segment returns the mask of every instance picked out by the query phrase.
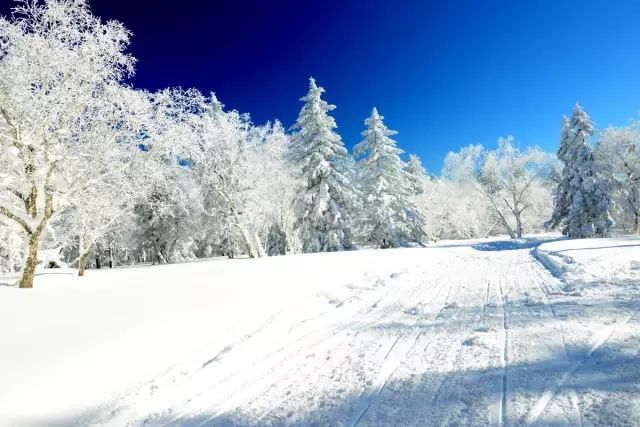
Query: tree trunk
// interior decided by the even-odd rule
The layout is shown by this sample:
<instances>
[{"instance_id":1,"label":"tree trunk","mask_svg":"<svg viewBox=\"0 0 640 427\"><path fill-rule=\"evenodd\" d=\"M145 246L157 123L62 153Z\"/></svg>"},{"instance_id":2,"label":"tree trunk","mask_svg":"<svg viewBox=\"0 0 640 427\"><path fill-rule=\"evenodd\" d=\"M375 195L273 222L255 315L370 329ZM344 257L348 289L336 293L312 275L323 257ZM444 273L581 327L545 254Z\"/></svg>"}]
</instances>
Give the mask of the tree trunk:
<instances>
[{"instance_id":1,"label":"tree trunk","mask_svg":"<svg viewBox=\"0 0 640 427\"><path fill-rule=\"evenodd\" d=\"M511 239L515 239L516 235L502 212L499 207L497 203L491 195L485 192L485 194L490 202L491 202L491 206L495 213L497 214L500 221L508 233Z\"/></svg>"},{"instance_id":2,"label":"tree trunk","mask_svg":"<svg viewBox=\"0 0 640 427\"><path fill-rule=\"evenodd\" d=\"M81 256L79 262L79 267L78 276L83 277L85 274L86 269L90 256L91 252L91 248L90 246Z\"/></svg>"},{"instance_id":3,"label":"tree trunk","mask_svg":"<svg viewBox=\"0 0 640 427\"><path fill-rule=\"evenodd\" d=\"M523 227L521 218L520 214L516 214L518 215L515 215L516 223L516 230L517 238L522 238L523 234Z\"/></svg>"},{"instance_id":4,"label":"tree trunk","mask_svg":"<svg viewBox=\"0 0 640 427\"><path fill-rule=\"evenodd\" d=\"M252 245L254 249L255 253L257 257L264 257L266 256L266 252L260 240L258 233L252 223L249 227L249 231L252 242Z\"/></svg>"},{"instance_id":5,"label":"tree trunk","mask_svg":"<svg viewBox=\"0 0 640 427\"><path fill-rule=\"evenodd\" d=\"M247 232L243 227L239 226L238 226L246 249L247 255L251 258L256 258L256 255L255 250Z\"/></svg>"},{"instance_id":6,"label":"tree trunk","mask_svg":"<svg viewBox=\"0 0 640 427\"><path fill-rule=\"evenodd\" d=\"M39 244L39 233L32 233L29 239L29 249L24 270L21 279L19 286L21 288L32 288L37 264L37 256Z\"/></svg>"},{"instance_id":7,"label":"tree trunk","mask_svg":"<svg viewBox=\"0 0 640 427\"><path fill-rule=\"evenodd\" d=\"M260 255L256 254L256 249L253 244L248 231L239 223L237 215L234 215L235 224L233 224L239 232L242 242L245 247L245 251L250 258L255 258Z\"/></svg>"},{"instance_id":8,"label":"tree trunk","mask_svg":"<svg viewBox=\"0 0 640 427\"><path fill-rule=\"evenodd\" d=\"M508 223L508 222L504 216L501 212L497 211L497 212L502 223L504 227L508 233L511 239L515 239L516 235L513 230Z\"/></svg>"},{"instance_id":9,"label":"tree trunk","mask_svg":"<svg viewBox=\"0 0 640 427\"><path fill-rule=\"evenodd\" d=\"M53 195L47 194L45 198L44 216L36 228L30 233L29 240L29 252L26 260L25 265L19 285L20 288L33 288L33 284L37 262L37 257L41 236L48 221L53 216ZM36 203L35 199L30 202L34 204Z\"/></svg>"},{"instance_id":10,"label":"tree trunk","mask_svg":"<svg viewBox=\"0 0 640 427\"><path fill-rule=\"evenodd\" d=\"M112 248L110 246L109 251L109 268L112 269L114 265L113 252Z\"/></svg>"}]
</instances>

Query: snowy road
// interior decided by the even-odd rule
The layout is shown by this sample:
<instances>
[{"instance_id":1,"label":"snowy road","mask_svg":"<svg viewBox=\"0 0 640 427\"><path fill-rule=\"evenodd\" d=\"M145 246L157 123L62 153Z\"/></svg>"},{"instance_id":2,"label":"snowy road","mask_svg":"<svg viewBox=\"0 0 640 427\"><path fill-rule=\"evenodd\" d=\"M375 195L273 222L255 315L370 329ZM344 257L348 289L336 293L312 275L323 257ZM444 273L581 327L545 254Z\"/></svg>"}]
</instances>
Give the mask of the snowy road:
<instances>
[{"instance_id":1,"label":"snowy road","mask_svg":"<svg viewBox=\"0 0 640 427\"><path fill-rule=\"evenodd\" d=\"M639 374L640 322L635 288L623 293L611 286L602 291L575 292L546 269L531 252L539 242L533 240L519 243L499 242L442 245L413 251L409 261L383 275L370 273L331 292L313 295L272 313L239 336L198 351L190 358L127 396L92 421L100 424L131 425L338 425L355 426L378 425L635 425L640 419Z\"/></svg>"}]
</instances>

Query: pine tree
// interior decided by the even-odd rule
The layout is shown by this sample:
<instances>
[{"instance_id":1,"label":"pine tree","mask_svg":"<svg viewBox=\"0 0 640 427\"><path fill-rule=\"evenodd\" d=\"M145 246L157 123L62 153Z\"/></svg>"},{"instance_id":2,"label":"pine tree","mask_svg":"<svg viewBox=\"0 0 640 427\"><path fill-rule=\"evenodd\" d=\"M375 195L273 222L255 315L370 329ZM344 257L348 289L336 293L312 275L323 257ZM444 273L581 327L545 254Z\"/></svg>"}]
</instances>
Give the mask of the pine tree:
<instances>
[{"instance_id":1,"label":"pine tree","mask_svg":"<svg viewBox=\"0 0 640 427\"><path fill-rule=\"evenodd\" d=\"M302 178L303 184L295 204L296 227L299 233L303 252L318 252L337 251L352 248L351 235L351 214L356 198L356 191L342 168L348 163L348 153L343 144L340 137L334 130L337 126L334 119L328 113L336 107L320 99L324 89L317 86L314 79L310 77L309 92L302 100L304 105L293 128L296 132L292 137L294 160L302 164Z\"/></svg>"},{"instance_id":2,"label":"pine tree","mask_svg":"<svg viewBox=\"0 0 640 427\"><path fill-rule=\"evenodd\" d=\"M286 255L286 253L288 246L286 233L278 223L273 223L269 229L267 236L266 251L269 256Z\"/></svg>"},{"instance_id":3,"label":"pine tree","mask_svg":"<svg viewBox=\"0 0 640 427\"><path fill-rule=\"evenodd\" d=\"M569 208L571 204L568 181L564 181L564 173L564 169L553 174L553 180L556 181L556 188L554 191L554 208L552 214L552 218L545 224L549 228L556 228L569 214ZM571 125L568 117L563 116L560 143L557 153L558 158L565 166L568 162L568 154L571 138Z\"/></svg>"},{"instance_id":4,"label":"pine tree","mask_svg":"<svg viewBox=\"0 0 640 427\"><path fill-rule=\"evenodd\" d=\"M414 154L410 154L407 162L406 169L411 186L413 194L417 196L424 193L424 183L427 178L427 174L425 170L419 157Z\"/></svg>"},{"instance_id":5,"label":"pine tree","mask_svg":"<svg viewBox=\"0 0 640 427\"><path fill-rule=\"evenodd\" d=\"M563 120L560 145L558 151L558 158L565 164L555 192L554 201L554 209L551 220L546 224L551 227L562 226L562 233L570 238L605 237L613 223L609 212L612 204L609 192L609 183L598 174L597 166L593 152L589 144L589 139L593 132L594 126L588 115L577 103L571 118Z\"/></svg>"},{"instance_id":6,"label":"pine tree","mask_svg":"<svg viewBox=\"0 0 640 427\"><path fill-rule=\"evenodd\" d=\"M362 213L362 221L360 233L364 241L382 248L404 246L411 240L422 240L425 236L423 221L417 210L411 197L415 189L400 157L402 151L390 137L398 133L384 126L383 118L374 106L370 117L365 120L366 130L362 132L364 140L357 145L354 150L356 157L360 158L358 165L362 182L362 191L365 196Z\"/></svg>"}]
</instances>

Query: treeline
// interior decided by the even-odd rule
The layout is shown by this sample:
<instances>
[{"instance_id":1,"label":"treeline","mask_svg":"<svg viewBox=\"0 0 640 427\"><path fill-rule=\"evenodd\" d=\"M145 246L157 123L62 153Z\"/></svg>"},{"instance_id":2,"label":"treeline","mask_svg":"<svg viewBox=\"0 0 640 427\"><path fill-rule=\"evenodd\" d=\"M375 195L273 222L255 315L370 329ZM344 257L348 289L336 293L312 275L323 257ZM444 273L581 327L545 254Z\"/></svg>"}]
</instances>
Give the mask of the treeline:
<instances>
[{"instance_id":1,"label":"treeline","mask_svg":"<svg viewBox=\"0 0 640 427\"><path fill-rule=\"evenodd\" d=\"M473 145L447 156L441 177L428 176L415 154L406 160L375 107L364 123L363 138L349 154L342 141L330 112L336 107L323 100L323 90L312 78L298 118L290 130L276 122L256 126L248 115L226 110L213 94L205 95L196 90L167 89L152 93L129 86L126 82L134 71L135 59L125 52L131 35L121 23L95 18L83 0L52 0L18 3L11 18L0 18L0 271L21 273L20 287L32 287L36 265L71 265L83 275L87 267L141 263L168 263L222 255L258 257L290 253L348 250L363 247L384 248L427 244L429 240L475 237L504 233L514 237L556 226L572 237L604 236L614 224L611 214L623 230L638 230L638 126L604 131L594 153L589 146L594 127L580 107L564 122L558 158L535 147L519 150L512 137L501 138L495 150Z\"/></svg>"}]
</instances>

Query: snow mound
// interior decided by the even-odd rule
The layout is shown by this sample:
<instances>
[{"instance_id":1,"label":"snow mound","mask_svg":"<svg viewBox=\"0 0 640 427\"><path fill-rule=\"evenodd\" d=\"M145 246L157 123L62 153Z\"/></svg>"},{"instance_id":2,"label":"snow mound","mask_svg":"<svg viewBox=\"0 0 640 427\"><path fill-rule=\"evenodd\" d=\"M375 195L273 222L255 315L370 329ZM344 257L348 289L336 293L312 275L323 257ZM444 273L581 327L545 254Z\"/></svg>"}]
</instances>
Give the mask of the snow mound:
<instances>
[{"instance_id":1,"label":"snow mound","mask_svg":"<svg viewBox=\"0 0 640 427\"><path fill-rule=\"evenodd\" d=\"M542 244L533 251L534 255L552 274L566 282L568 286L566 290L578 294L585 289L606 286L640 286L640 269L637 264L640 259L640 236L623 236L625 237L590 239L562 240Z\"/></svg>"}]
</instances>

